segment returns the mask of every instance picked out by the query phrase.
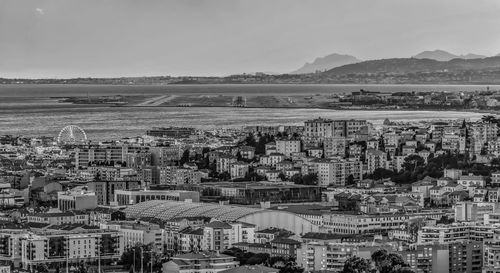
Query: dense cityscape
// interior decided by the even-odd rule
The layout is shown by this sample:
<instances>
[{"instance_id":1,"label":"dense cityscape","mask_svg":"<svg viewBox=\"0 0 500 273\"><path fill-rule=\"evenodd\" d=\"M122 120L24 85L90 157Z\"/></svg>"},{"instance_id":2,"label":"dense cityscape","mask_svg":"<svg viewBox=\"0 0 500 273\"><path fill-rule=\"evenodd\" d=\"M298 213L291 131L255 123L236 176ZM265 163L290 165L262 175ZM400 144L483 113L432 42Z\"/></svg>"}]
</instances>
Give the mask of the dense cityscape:
<instances>
[{"instance_id":1,"label":"dense cityscape","mask_svg":"<svg viewBox=\"0 0 500 273\"><path fill-rule=\"evenodd\" d=\"M500 15L500 0L431 0L354 0L147 0L0 0L0 273L500 273Z\"/></svg>"},{"instance_id":2,"label":"dense cityscape","mask_svg":"<svg viewBox=\"0 0 500 273\"><path fill-rule=\"evenodd\" d=\"M73 125L63 127L58 136L28 137L5 135L0 138L0 203L1 207L0 258L4 268L18 272L177 272L352 272L476 272L500 272L500 234L499 230L500 160L499 119L486 115L480 120L459 120L406 123L386 121L378 128L365 120L332 120L320 118L305 121L301 126L254 126L237 129L202 130L176 127L152 128L139 137L97 142L80 127Z\"/></svg>"}]
</instances>

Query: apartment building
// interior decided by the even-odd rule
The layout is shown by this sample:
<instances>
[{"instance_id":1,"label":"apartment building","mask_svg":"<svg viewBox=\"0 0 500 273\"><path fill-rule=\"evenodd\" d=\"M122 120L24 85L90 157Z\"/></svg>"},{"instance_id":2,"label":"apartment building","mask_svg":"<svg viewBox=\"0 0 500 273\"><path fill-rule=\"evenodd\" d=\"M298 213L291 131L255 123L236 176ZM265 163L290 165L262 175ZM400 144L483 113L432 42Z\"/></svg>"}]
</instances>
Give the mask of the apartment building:
<instances>
[{"instance_id":1,"label":"apartment building","mask_svg":"<svg viewBox=\"0 0 500 273\"><path fill-rule=\"evenodd\" d=\"M481 272L488 273L500 273L500 230L493 230L493 236L484 240L483 245L484 256L483 271Z\"/></svg>"},{"instance_id":2,"label":"apartment building","mask_svg":"<svg viewBox=\"0 0 500 273\"><path fill-rule=\"evenodd\" d=\"M75 164L76 168L81 169L86 169L89 165L89 163L108 162L106 163L117 162L126 162L126 158L127 154L132 153L143 152L149 150L149 147L140 145L120 144L119 145L113 144L101 144L99 145L83 145L75 148Z\"/></svg>"},{"instance_id":3,"label":"apartment building","mask_svg":"<svg viewBox=\"0 0 500 273\"><path fill-rule=\"evenodd\" d=\"M36 213L31 213L26 216L26 221L29 223L40 223L52 225L75 224L89 224L89 214L84 212L76 211L69 211L65 212L58 212Z\"/></svg>"},{"instance_id":4,"label":"apartment building","mask_svg":"<svg viewBox=\"0 0 500 273\"><path fill-rule=\"evenodd\" d=\"M137 174L136 170L132 168L117 166L87 166L87 171L91 177L92 177L96 180L113 181L121 181L125 180L129 177L134 176Z\"/></svg>"},{"instance_id":5,"label":"apartment building","mask_svg":"<svg viewBox=\"0 0 500 273\"><path fill-rule=\"evenodd\" d=\"M325 138L323 145L324 152L325 158L338 157L336 156L342 157L342 158L346 156L347 143L347 139L346 138L334 137L327 137L329 138Z\"/></svg>"},{"instance_id":6,"label":"apartment building","mask_svg":"<svg viewBox=\"0 0 500 273\"><path fill-rule=\"evenodd\" d=\"M155 179L156 184L169 185L192 184L199 184L201 181L201 174L199 171L188 168L181 167L177 166L159 166L156 170L155 175Z\"/></svg>"},{"instance_id":7,"label":"apartment building","mask_svg":"<svg viewBox=\"0 0 500 273\"><path fill-rule=\"evenodd\" d=\"M153 244L153 249L159 253L163 253L165 243L164 238L164 230L157 224L145 222L133 221L112 221L100 224L100 228L104 230L113 230L119 232L123 241L123 248L129 248L133 247L137 245L146 245Z\"/></svg>"},{"instance_id":8,"label":"apartment building","mask_svg":"<svg viewBox=\"0 0 500 273\"><path fill-rule=\"evenodd\" d=\"M301 141L299 140L276 140L276 152L284 155L287 157L291 157L292 154L301 151Z\"/></svg>"},{"instance_id":9,"label":"apartment building","mask_svg":"<svg viewBox=\"0 0 500 273\"><path fill-rule=\"evenodd\" d=\"M360 161L348 159L349 160L339 159L316 159L311 162L313 171L317 173L318 177L318 185L325 187L328 186L344 186L348 180L348 179L352 174L353 183L362 179L362 164Z\"/></svg>"},{"instance_id":10,"label":"apartment building","mask_svg":"<svg viewBox=\"0 0 500 273\"><path fill-rule=\"evenodd\" d=\"M380 168L387 169L387 155L385 152L378 150L377 150L370 149L366 150L366 156L365 156L367 164L367 172L369 173L373 173L376 169Z\"/></svg>"},{"instance_id":11,"label":"apartment building","mask_svg":"<svg viewBox=\"0 0 500 273\"><path fill-rule=\"evenodd\" d=\"M297 264L304 269L305 272L341 272L343 269L345 261L352 256L358 255L358 247L349 243L328 243L324 244L316 242L310 242L308 243L303 243L297 251Z\"/></svg>"},{"instance_id":12,"label":"apartment building","mask_svg":"<svg viewBox=\"0 0 500 273\"><path fill-rule=\"evenodd\" d=\"M249 164L244 162L239 161L232 164L231 163L230 170L230 175L231 179L243 178L246 177L249 171Z\"/></svg>"},{"instance_id":13,"label":"apartment building","mask_svg":"<svg viewBox=\"0 0 500 273\"><path fill-rule=\"evenodd\" d=\"M233 244L242 242L246 242L253 243L255 234L255 226L243 223L235 222L229 222L213 221L203 226L203 236L202 249L207 250L218 251L222 251L226 249L231 248Z\"/></svg>"},{"instance_id":14,"label":"apartment building","mask_svg":"<svg viewBox=\"0 0 500 273\"><path fill-rule=\"evenodd\" d=\"M111 262L119 260L124 250L120 233L112 230L105 230L92 230L64 231L66 230L38 231L37 232L22 230L2 230L0 233L0 242L13 242L11 243L0 243L0 259L12 261L15 266L31 271L39 264L44 264L53 269L58 264L67 262L71 266L76 265L82 262L95 262L99 259L103 262Z\"/></svg>"},{"instance_id":15,"label":"apartment building","mask_svg":"<svg viewBox=\"0 0 500 273\"><path fill-rule=\"evenodd\" d=\"M424 218L439 219L446 213L438 211L433 212L405 213L368 214L360 213L343 213L337 212L333 213L323 214L323 225L319 229L327 232L331 232L341 234L365 234L363 233L374 234L385 233L390 230L395 229L407 223L409 219Z\"/></svg>"},{"instance_id":16,"label":"apartment building","mask_svg":"<svg viewBox=\"0 0 500 273\"><path fill-rule=\"evenodd\" d=\"M465 240L481 241L484 239L493 238L493 232L497 227L490 225L484 225L477 223L455 223L453 224L445 225L429 226L425 226L420 229L418 233L418 243L430 243L435 242L443 244L446 243L450 243L458 241Z\"/></svg>"},{"instance_id":17,"label":"apartment building","mask_svg":"<svg viewBox=\"0 0 500 273\"><path fill-rule=\"evenodd\" d=\"M436 243L416 244L410 249L398 252L409 265L412 270L417 273L432 272L438 272L459 273L463 272L480 273L482 272L483 256L483 244L482 242L466 240L443 244Z\"/></svg>"},{"instance_id":18,"label":"apartment building","mask_svg":"<svg viewBox=\"0 0 500 273\"><path fill-rule=\"evenodd\" d=\"M152 165L157 166L165 166L172 165L173 162L175 162L179 161L182 155L183 151L181 146L179 145L172 145L168 146L151 147L150 151L151 155L151 159Z\"/></svg>"},{"instance_id":19,"label":"apartment building","mask_svg":"<svg viewBox=\"0 0 500 273\"><path fill-rule=\"evenodd\" d=\"M285 155L278 153L271 153L271 154L263 156L261 156L259 160L260 164L266 166L270 166L274 167L275 166L280 162L284 161L285 159Z\"/></svg>"},{"instance_id":20,"label":"apartment building","mask_svg":"<svg viewBox=\"0 0 500 273\"><path fill-rule=\"evenodd\" d=\"M361 130L367 128L367 124L366 120L332 120L320 118L316 119L310 120L304 122L304 136L308 139L315 139L321 142L326 138L331 137L342 137L347 138L354 139L356 134Z\"/></svg>"},{"instance_id":21,"label":"apartment building","mask_svg":"<svg viewBox=\"0 0 500 273\"><path fill-rule=\"evenodd\" d=\"M216 161L216 170L218 173L229 172L230 172L230 167L232 164L237 162L237 158L231 155L221 155Z\"/></svg>"}]
</instances>

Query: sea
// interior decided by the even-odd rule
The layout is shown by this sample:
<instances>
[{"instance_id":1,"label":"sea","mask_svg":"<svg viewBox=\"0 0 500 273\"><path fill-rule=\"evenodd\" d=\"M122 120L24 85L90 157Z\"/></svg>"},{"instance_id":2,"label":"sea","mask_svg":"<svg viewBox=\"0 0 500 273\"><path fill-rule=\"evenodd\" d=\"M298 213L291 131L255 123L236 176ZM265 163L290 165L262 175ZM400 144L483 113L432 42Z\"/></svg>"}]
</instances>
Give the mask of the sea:
<instances>
[{"instance_id":1,"label":"sea","mask_svg":"<svg viewBox=\"0 0 500 273\"><path fill-rule=\"evenodd\" d=\"M267 108L194 107L115 107L100 105L78 105L66 103L59 103L57 97L115 95L134 96L189 95L280 95L349 94L353 91L364 90L388 92L415 91L446 91L451 92L500 90L500 86L472 85L318 85L275 85L177 85L147 86L129 85L125 86L111 85L19 85L0 85L0 135L47 136L55 137L64 126L76 125L84 129L90 139L97 140L104 140L145 135L145 131L153 127L179 126L194 127L204 129L220 128L224 127L233 128L255 125L301 125L305 120L319 117L335 119L365 119L379 126L387 118L393 121L409 122L439 119L444 120L459 119L477 120L485 114L481 113L450 111L392 111L305 109Z\"/></svg>"}]
</instances>

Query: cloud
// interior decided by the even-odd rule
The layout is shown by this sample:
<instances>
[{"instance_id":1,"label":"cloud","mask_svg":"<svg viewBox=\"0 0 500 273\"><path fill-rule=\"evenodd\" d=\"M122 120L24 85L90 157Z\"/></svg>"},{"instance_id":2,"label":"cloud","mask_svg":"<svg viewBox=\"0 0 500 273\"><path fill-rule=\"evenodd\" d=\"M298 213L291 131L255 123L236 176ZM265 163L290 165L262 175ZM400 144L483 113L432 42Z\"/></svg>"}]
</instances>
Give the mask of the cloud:
<instances>
[{"instance_id":1,"label":"cloud","mask_svg":"<svg viewBox=\"0 0 500 273\"><path fill-rule=\"evenodd\" d=\"M38 15L44 15L44 10L41 8L36 8L35 10Z\"/></svg>"}]
</instances>

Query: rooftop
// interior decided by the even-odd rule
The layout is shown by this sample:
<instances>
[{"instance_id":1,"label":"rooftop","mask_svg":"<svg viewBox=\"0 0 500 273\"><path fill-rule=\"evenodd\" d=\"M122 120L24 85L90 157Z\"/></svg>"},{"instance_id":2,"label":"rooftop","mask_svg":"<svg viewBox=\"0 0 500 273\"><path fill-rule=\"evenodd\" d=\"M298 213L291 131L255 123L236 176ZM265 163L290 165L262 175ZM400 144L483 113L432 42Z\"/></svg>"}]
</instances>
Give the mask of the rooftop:
<instances>
[{"instance_id":1,"label":"rooftop","mask_svg":"<svg viewBox=\"0 0 500 273\"><path fill-rule=\"evenodd\" d=\"M203 216L217 219L223 221L234 221L245 216L262 211L262 209L225 205L202 203L197 203L181 202L158 200L153 200L139 203L128 207L124 210L127 217L130 218L137 219L145 217L153 217L160 220L167 221L177 218Z\"/></svg>"},{"instance_id":2,"label":"rooftop","mask_svg":"<svg viewBox=\"0 0 500 273\"><path fill-rule=\"evenodd\" d=\"M328 206L316 205L288 205L284 206L277 206L271 207L271 209L276 210L285 211L301 215L322 215L326 213L331 211L331 208L327 207Z\"/></svg>"},{"instance_id":3,"label":"rooftop","mask_svg":"<svg viewBox=\"0 0 500 273\"><path fill-rule=\"evenodd\" d=\"M228 255L216 253L217 252L204 252L200 253L190 253L182 254L172 257L173 261L180 260L195 260L214 259L226 259L230 258L231 259L236 259L233 257Z\"/></svg>"}]
</instances>

